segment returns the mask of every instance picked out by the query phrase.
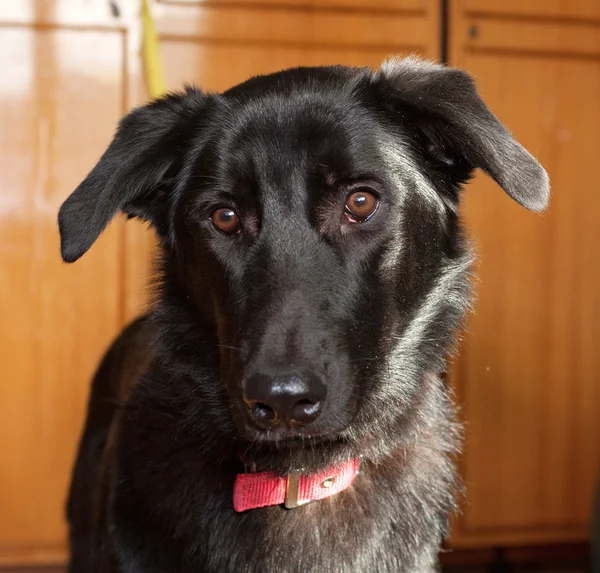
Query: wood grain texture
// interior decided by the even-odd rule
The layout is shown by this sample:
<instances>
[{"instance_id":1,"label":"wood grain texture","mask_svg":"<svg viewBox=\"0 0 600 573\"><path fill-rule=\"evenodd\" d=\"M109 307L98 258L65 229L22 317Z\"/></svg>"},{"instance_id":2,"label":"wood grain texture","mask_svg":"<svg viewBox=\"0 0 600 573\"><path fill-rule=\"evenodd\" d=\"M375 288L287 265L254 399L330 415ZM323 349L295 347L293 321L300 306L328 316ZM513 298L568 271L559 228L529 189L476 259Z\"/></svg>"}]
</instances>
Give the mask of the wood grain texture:
<instances>
[{"instance_id":1,"label":"wood grain texture","mask_svg":"<svg viewBox=\"0 0 600 573\"><path fill-rule=\"evenodd\" d=\"M59 206L93 166L111 138L117 121L125 111L129 81L127 36L121 22L109 27L111 15L82 0L1 3L0 9L0 68L5 79L0 88L0 325L0 416L2 420L0 480L0 565L63 562L65 555L64 505L68 481L82 425L91 376L105 348L124 321L124 290L123 221L116 221L78 264L69 267L61 262L56 218Z\"/></svg>"},{"instance_id":2,"label":"wood grain texture","mask_svg":"<svg viewBox=\"0 0 600 573\"><path fill-rule=\"evenodd\" d=\"M174 5L195 6L204 6L208 5L219 6L235 5L264 6L282 6L288 8L299 8L316 10L341 9L359 9L371 11L381 10L388 11L400 11L404 12L415 11L425 12L430 0L215 0L158 0L159 3Z\"/></svg>"},{"instance_id":3,"label":"wood grain texture","mask_svg":"<svg viewBox=\"0 0 600 573\"><path fill-rule=\"evenodd\" d=\"M596 0L472 0L464 0L462 5L466 12L502 16L560 20L564 22L573 21L581 21L600 20L600 3Z\"/></svg>"},{"instance_id":4,"label":"wood grain texture","mask_svg":"<svg viewBox=\"0 0 600 573\"><path fill-rule=\"evenodd\" d=\"M458 21L452 29L452 39L464 51L490 52L514 53L516 57L522 57L526 55L546 57L563 57L576 56L580 58L594 58L600 55L600 38L598 32L599 26L593 23L570 25L539 21L517 21L480 16L469 16Z\"/></svg>"},{"instance_id":5,"label":"wood grain texture","mask_svg":"<svg viewBox=\"0 0 600 573\"><path fill-rule=\"evenodd\" d=\"M0 350L0 416L11 433L0 433L0 447L8 463L1 465L0 505L6 518L0 520L0 535L3 545L60 542L62 509L67 478L81 422L88 381L101 352L120 323L120 225L114 225L80 265L67 267L60 261L56 214L66 192L75 188L110 137L112 126L121 113L120 61L122 56L120 34L19 28L3 30L0 36L0 68L7 70L17 66L23 81L2 89L0 171L2 194L2 223L0 227L0 256L4 273L0 297L3 310ZM81 67L76 57L63 58L69 52L95 54L97 70L112 73L112 82ZM89 110L96 109L95 117L90 119Z\"/></svg>"},{"instance_id":6,"label":"wood grain texture","mask_svg":"<svg viewBox=\"0 0 600 573\"><path fill-rule=\"evenodd\" d=\"M454 546L518 544L580 540L588 538L593 489L600 463L600 398L598 341L600 337L599 243L600 215L600 171L597 166L600 151L600 54L578 40L576 33L553 24L538 26L528 22L487 19L475 39L467 33L472 20L458 6L453 14L451 62L474 73L484 99L514 134L548 169L553 189L550 210L541 217L527 212L511 201L489 179L479 176L465 191L463 212L467 226L478 247L478 298L453 376L467 425L467 445L461 464L468 489L467 502L454 530ZM600 41L600 28L582 27L581 35L596 44Z\"/></svg>"},{"instance_id":7,"label":"wood grain texture","mask_svg":"<svg viewBox=\"0 0 600 573\"><path fill-rule=\"evenodd\" d=\"M376 49L384 53L400 48L417 51L431 58L439 57L439 41L436 36L439 29L438 10L436 3L432 1L430 9L422 14L394 14L318 11L294 11L284 7L211 6L204 8L182 5L164 6L154 12L158 34L164 38L185 38L197 42L215 42L236 45L252 45L256 43L270 46L274 49L287 46L311 46L315 49L331 47L358 49ZM164 63L169 67L169 60L167 56Z\"/></svg>"}]
</instances>

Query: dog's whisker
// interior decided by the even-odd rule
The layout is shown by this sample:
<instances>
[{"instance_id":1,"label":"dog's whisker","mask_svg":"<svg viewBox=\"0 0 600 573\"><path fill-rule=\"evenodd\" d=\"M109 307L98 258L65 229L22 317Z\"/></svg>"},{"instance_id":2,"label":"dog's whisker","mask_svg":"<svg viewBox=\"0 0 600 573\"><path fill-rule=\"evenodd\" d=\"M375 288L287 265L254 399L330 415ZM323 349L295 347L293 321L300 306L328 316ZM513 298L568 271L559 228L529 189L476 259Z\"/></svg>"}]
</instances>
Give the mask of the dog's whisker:
<instances>
[{"instance_id":1,"label":"dog's whisker","mask_svg":"<svg viewBox=\"0 0 600 573\"><path fill-rule=\"evenodd\" d=\"M243 350L242 348L230 345L224 344L217 344L214 346L216 346L221 349L228 349L233 350L238 352L242 352Z\"/></svg>"}]
</instances>

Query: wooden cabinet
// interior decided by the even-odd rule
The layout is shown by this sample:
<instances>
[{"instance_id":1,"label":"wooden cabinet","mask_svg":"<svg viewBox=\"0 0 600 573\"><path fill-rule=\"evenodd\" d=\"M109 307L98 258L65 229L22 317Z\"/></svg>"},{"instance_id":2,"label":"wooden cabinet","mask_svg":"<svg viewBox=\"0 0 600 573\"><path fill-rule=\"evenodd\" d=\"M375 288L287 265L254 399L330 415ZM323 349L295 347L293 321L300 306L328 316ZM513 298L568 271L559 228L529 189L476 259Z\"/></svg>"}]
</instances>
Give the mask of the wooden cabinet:
<instances>
[{"instance_id":1,"label":"wooden cabinet","mask_svg":"<svg viewBox=\"0 0 600 573\"><path fill-rule=\"evenodd\" d=\"M155 12L161 43L161 53L165 62L167 79L170 86L177 87L184 81L193 82L208 90L223 90L254 75L272 72L289 66L341 64L378 66L387 56L414 53L436 59L440 55L439 10L435 0L386 1L387 11L344 10L326 9L333 1L313 3L318 5L318 9L308 7L299 0L278 1L276 7L263 2L258 5L244 2L230 5L226 2L214 3L202 8L203 1L189 1L182 3L157 5ZM340 4L359 4L358 0L335 0ZM363 7L372 5L368 0L360 0ZM298 8L285 5L302 4Z\"/></svg>"},{"instance_id":2,"label":"wooden cabinet","mask_svg":"<svg viewBox=\"0 0 600 573\"><path fill-rule=\"evenodd\" d=\"M459 12L464 10L471 16L483 15L488 16L503 16L510 17L512 21L521 18L530 18L539 21L552 21L556 23L587 23L600 20L600 3L596 0L468 0L450 0L452 8L457 8Z\"/></svg>"},{"instance_id":3,"label":"wooden cabinet","mask_svg":"<svg viewBox=\"0 0 600 573\"><path fill-rule=\"evenodd\" d=\"M405 13L412 11L422 14L435 3L430 0L217 0L217 3L213 0L157 0L161 3L174 5L179 4L201 7L207 5L227 6L232 4L273 6L289 8L299 8L304 11L309 10L338 8L349 9L360 9L368 11L399 11Z\"/></svg>"},{"instance_id":4,"label":"wooden cabinet","mask_svg":"<svg viewBox=\"0 0 600 573\"><path fill-rule=\"evenodd\" d=\"M0 564L49 563L64 560L64 497L87 398L90 377L107 344L126 319L124 229L121 220L112 225L81 263L72 267L62 264L55 216L62 201L87 173L111 138L117 121L127 110L135 74L127 29L109 11L108 3L79 0L0 3L0 67L3 79L0 89L0 370L0 452Z\"/></svg>"},{"instance_id":5,"label":"wooden cabinet","mask_svg":"<svg viewBox=\"0 0 600 573\"><path fill-rule=\"evenodd\" d=\"M600 192L600 4L595 0L449 0L449 61L474 73L486 102L548 169L553 185L552 205L545 216L532 215L513 203L489 180L480 176L466 189L463 214L480 256L477 303L452 378L467 424L467 443L461 466L467 487L467 502L455 525L452 545L462 547L576 540L587 538L593 487L600 460L600 353L596 352L600 335ZM119 117L146 98L141 85L139 0L100 1L78 0L18 0L0 3L0 68L5 79L0 88L0 217L0 414L5 431L0 433L0 565L60 563L64 558L64 499L93 370L110 339L142 306L154 243L153 235L140 224L115 221L89 253L73 267L60 263L55 215L60 204L86 174L110 140ZM442 52L442 14L439 0L155 0L153 7L168 86L174 89L189 81L209 90L223 90L253 75L298 65L346 64L378 66L387 56L414 53L437 60Z\"/></svg>"},{"instance_id":6,"label":"wooden cabinet","mask_svg":"<svg viewBox=\"0 0 600 573\"><path fill-rule=\"evenodd\" d=\"M467 442L461 464L467 487L467 502L453 532L454 546L498 545L579 540L588 539L594 486L600 467L600 286L600 168L600 28L595 24L562 21L572 15L598 17L597 2L533 2L527 3L466 0L452 3L450 61L474 74L484 99L521 142L539 158L550 174L553 190L550 209L541 217L522 210L485 177L479 177L465 190L463 210L467 229L479 248L478 297L453 375L467 427ZM522 18L524 5L531 9L532 18ZM508 18L506 10L513 5L515 18Z\"/></svg>"},{"instance_id":7,"label":"wooden cabinet","mask_svg":"<svg viewBox=\"0 0 600 573\"><path fill-rule=\"evenodd\" d=\"M69 267L60 261L56 217L59 206L92 167L112 137L118 119L146 97L140 90L140 0L99 1L79 0L16 0L0 2L0 66L4 80L0 89L0 381L0 451L0 566L61 563L65 557L64 498L83 419L91 375L111 338L142 307L154 238L140 223L116 221L78 264ZM153 6L169 88L179 88L185 80L212 90L222 90L252 75L295 65L338 63L375 66L388 55L416 52L435 59L440 53L438 1L434 0L270 0L258 2L159 1Z\"/></svg>"}]
</instances>

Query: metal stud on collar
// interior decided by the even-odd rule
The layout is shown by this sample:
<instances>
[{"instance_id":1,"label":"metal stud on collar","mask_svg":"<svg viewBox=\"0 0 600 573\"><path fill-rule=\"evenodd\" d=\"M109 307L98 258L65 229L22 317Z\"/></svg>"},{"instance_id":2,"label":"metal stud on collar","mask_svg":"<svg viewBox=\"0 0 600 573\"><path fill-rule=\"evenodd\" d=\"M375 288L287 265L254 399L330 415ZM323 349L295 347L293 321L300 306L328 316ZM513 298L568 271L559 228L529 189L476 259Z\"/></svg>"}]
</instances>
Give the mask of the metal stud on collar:
<instances>
[{"instance_id":1,"label":"metal stud on collar","mask_svg":"<svg viewBox=\"0 0 600 573\"><path fill-rule=\"evenodd\" d=\"M327 478L321 483L321 487L325 488L329 488L333 486L336 480L337 479L333 476L328 478Z\"/></svg>"}]
</instances>

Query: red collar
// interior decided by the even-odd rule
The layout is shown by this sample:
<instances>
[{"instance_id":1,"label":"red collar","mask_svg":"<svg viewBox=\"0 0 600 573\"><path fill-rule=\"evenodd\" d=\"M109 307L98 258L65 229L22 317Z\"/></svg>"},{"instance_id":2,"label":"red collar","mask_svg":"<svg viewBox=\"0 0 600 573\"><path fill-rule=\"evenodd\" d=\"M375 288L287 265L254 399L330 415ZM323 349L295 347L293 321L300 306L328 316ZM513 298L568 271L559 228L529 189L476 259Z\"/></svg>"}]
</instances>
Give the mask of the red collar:
<instances>
[{"instance_id":1,"label":"red collar","mask_svg":"<svg viewBox=\"0 0 600 573\"><path fill-rule=\"evenodd\" d=\"M284 504L286 508L293 508L314 501L330 497L348 488L353 482L358 472L359 462L357 458L343 464L336 466L315 474L308 475L293 473L283 476L270 472L238 474L234 485L233 496L233 504L235 511L242 512L251 509Z\"/></svg>"}]
</instances>

